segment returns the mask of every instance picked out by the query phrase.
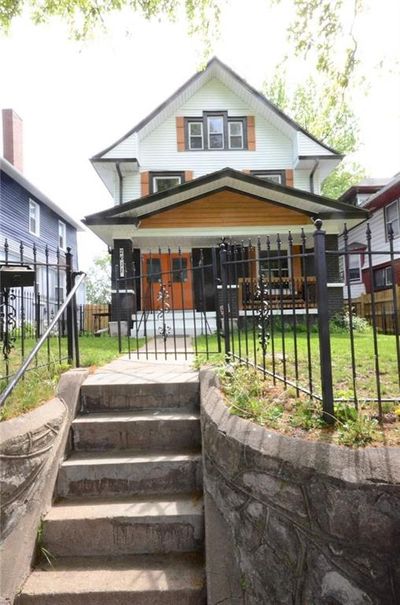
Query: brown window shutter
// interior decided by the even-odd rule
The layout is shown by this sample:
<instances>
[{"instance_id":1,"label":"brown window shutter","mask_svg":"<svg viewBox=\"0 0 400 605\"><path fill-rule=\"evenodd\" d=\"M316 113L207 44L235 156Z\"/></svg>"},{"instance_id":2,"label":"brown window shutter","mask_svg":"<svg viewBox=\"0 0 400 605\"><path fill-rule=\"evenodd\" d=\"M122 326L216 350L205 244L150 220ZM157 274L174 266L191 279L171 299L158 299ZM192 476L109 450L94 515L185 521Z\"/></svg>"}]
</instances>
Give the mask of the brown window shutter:
<instances>
[{"instance_id":1,"label":"brown window shutter","mask_svg":"<svg viewBox=\"0 0 400 605\"><path fill-rule=\"evenodd\" d=\"M149 194L149 172L147 171L145 172L141 172L140 176L141 180L141 197L145 196Z\"/></svg>"},{"instance_id":2,"label":"brown window shutter","mask_svg":"<svg viewBox=\"0 0 400 605\"><path fill-rule=\"evenodd\" d=\"M286 186L293 187L294 185L293 169L287 169L286 171L285 169L285 174Z\"/></svg>"},{"instance_id":3,"label":"brown window shutter","mask_svg":"<svg viewBox=\"0 0 400 605\"><path fill-rule=\"evenodd\" d=\"M186 181L184 182L193 180L193 171L185 171L184 176L185 180Z\"/></svg>"},{"instance_id":4,"label":"brown window shutter","mask_svg":"<svg viewBox=\"0 0 400 605\"><path fill-rule=\"evenodd\" d=\"M255 128L255 117L253 116L248 116L247 119L247 138L248 150L251 151L255 151L256 149Z\"/></svg>"},{"instance_id":5,"label":"brown window shutter","mask_svg":"<svg viewBox=\"0 0 400 605\"><path fill-rule=\"evenodd\" d=\"M177 150L180 151L184 151L185 149L185 138L184 125L185 127L184 121L184 117L176 117L176 121L177 141Z\"/></svg>"}]
</instances>

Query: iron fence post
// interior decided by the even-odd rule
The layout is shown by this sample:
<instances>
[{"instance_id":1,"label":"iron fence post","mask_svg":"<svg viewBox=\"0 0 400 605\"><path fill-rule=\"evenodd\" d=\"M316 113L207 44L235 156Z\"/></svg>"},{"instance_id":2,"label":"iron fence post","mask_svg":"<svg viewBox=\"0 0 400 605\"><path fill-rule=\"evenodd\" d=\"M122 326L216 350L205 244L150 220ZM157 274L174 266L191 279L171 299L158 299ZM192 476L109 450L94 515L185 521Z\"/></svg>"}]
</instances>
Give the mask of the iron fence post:
<instances>
[{"instance_id":1,"label":"iron fence post","mask_svg":"<svg viewBox=\"0 0 400 605\"><path fill-rule=\"evenodd\" d=\"M74 329L73 312L72 305L68 305L66 309L67 335L67 346L68 364L72 365L74 358ZM71 249L69 246L66 253L66 292L68 296L71 291L73 287L72 262L72 258Z\"/></svg>"},{"instance_id":2,"label":"iron fence post","mask_svg":"<svg viewBox=\"0 0 400 605\"><path fill-rule=\"evenodd\" d=\"M331 348L329 325L328 298L327 275L326 248L326 233L322 228L322 220L318 219L315 222L316 229L314 233L314 249L316 284L319 336L320 360L320 367L323 407L323 417L326 423L332 424L334 420L333 386L332 373Z\"/></svg>"},{"instance_id":3,"label":"iron fence post","mask_svg":"<svg viewBox=\"0 0 400 605\"><path fill-rule=\"evenodd\" d=\"M230 345L230 337L229 314L228 292L227 273L227 253L226 248L223 243L220 248L221 279L222 295L223 319L223 332L225 348L225 357L227 361L230 359L231 348Z\"/></svg>"}]
</instances>

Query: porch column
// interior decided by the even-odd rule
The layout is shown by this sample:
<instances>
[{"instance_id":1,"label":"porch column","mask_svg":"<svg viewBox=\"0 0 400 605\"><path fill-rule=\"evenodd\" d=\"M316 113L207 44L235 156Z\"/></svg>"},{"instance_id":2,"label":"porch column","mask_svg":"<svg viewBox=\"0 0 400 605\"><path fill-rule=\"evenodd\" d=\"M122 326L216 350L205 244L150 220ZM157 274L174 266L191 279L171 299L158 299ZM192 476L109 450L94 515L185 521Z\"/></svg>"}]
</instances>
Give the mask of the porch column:
<instances>
[{"instance_id":1,"label":"porch column","mask_svg":"<svg viewBox=\"0 0 400 605\"><path fill-rule=\"evenodd\" d=\"M122 335L126 335L132 324L132 314L136 312L136 304L133 280L133 246L131 240L119 239L113 240L113 247L111 255L111 276L112 298L110 332L113 336L117 334L117 321L121 320L121 331Z\"/></svg>"},{"instance_id":2,"label":"porch column","mask_svg":"<svg viewBox=\"0 0 400 605\"><path fill-rule=\"evenodd\" d=\"M327 255L328 292L328 308L330 317L343 311L344 298L343 297L343 285L339 285L343 281L340 277L339 259L339 255ZM339 239L337 235L331 234L326 235L326 249L330 251L334 250L338 251L338 243Z\"/></svg>"}]
</instances>

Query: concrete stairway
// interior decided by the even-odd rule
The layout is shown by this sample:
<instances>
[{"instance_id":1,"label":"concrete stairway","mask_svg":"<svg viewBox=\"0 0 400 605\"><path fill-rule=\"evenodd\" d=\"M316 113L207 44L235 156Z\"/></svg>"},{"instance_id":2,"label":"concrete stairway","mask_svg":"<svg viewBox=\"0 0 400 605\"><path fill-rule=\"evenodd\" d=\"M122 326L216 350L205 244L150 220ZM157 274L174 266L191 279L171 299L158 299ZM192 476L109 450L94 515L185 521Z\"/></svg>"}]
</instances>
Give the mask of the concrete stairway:
<instances>
[{"instance_id":1,"label":"concrete stairway","mask_svg":"<svg viewBox=\"0 0 400 605\"><path fill-rule=\"evenodd\" d=\"M60 468L56 489L56 501L43 522L43 546L53 555L52 565L40 562L28 579L16 601L18 605L32 604L47 605L205 605L206 599L203 548L204 521L203 516L199 413L199 386L195 373L186 371L182 378L176 370L166 373L166 380L161 379L166 365L148 362L146 377L132 376L128 372L96 374L88 378L81 390L81 413L72 424L70 454ZM152 367L154 380L150 380Z\"/></svg>"}]
</instances>

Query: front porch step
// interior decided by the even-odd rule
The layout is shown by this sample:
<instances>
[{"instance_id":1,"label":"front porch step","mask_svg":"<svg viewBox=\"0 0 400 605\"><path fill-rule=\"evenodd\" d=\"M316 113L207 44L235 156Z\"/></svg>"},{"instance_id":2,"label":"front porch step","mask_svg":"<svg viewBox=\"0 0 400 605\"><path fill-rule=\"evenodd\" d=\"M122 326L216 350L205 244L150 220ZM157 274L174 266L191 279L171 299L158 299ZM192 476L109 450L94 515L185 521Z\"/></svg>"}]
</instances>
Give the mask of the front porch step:
<instances>
[{"instance_id":1,"label":"front porch step","mask_svg":"<svg viewBox=\"0 0 400 605\"><path fill-rule=\"evenodd\" d=\"M173 409L163 411L155 410L146 412L142 411L110 413L95 413L76 418L72 425L73 446L75 451L104 451L112 449L120 450L124 449L147 450L153 449L164 450L179 449L185 451L200 447L201 438L199 414Z\"/></svg>"},{"instance_id":2,"label":"front porch step","mask_svg":"<svg viewBox=\"0 0 400 605\"><path fill-rule=\"evenodd\" d=\"M22 592L15 601L16 605L176 605L206 605L204 564L201 555L185 553L176 555L135 555L120 557L105 557L63 558L53 560L52 566L44 565L33 572L25 584Z\"/></svg>"},{"instance_id":3,"label":"front porch step","mask_svg":"<svg viewBox=\"0 0 400 605\"><path fill-rule=\"evenodd\" d=\"M199 384L197 379L190 380L190 375L187 381L163 382L145 382L135 383L111 381L109 376L95 375L87 380L81 387L81 408L83 412L95 412L160 409L159 410L182 408L189 410L198 409L199 405Z\"/></svg>"},{"instance_id":4,"label":"front porch step","mask_svg":"<svg viewBox=\"0 0 400 605\"><path fill-rule=\"evenodd\" d=\"M87 452L89 453L72 452L71 457L63 462L58 475L56 490L58 497L75 498L141 495L153 495L163 493L184 493L201 490L202 486L202 478L201 455L198 451L192 453L172 452L159 452L143 453L127 450L122 452L113 451L103 453Z\"/></svg>"},{"instance_id":5,"label":"front porch step","mask_svg":"<svg viewBox=\"0 0 400 605\"><path fill-rule=\"evenodd\" d=\"M166 315L165 320L166 326L170 328L169 338L173 338L174 335L180 337L185 335L188 336L212 334L217 330L217 321L215 312L208 312L205 314L188 310L184 312L180 311L170 312ZM132 338L141 338L147 335L149 338L159 334L159 328L163 325L159 317L159 311L151 312L147 315L146 323L139 319L137 324L134 316L132 317L133 321L133 326L130 334Z\"/></svg>"},{"instance_id":6,"label":"front porch step","mask_svg":"<svg viewBox=\"0 0 400 605\"><path fill-rule=\"evenodd\" d=\"M106 499L95 501L91 500L63 501L53 506L44 521L43 532L43 545L54 557L107 555L116 556L127 554L185 552L194 552L202 549L204 532L203 505L201 494L195 493L188 495L174 495L145 498Z\"/></svg>"}]
</instances>

